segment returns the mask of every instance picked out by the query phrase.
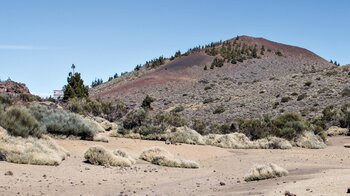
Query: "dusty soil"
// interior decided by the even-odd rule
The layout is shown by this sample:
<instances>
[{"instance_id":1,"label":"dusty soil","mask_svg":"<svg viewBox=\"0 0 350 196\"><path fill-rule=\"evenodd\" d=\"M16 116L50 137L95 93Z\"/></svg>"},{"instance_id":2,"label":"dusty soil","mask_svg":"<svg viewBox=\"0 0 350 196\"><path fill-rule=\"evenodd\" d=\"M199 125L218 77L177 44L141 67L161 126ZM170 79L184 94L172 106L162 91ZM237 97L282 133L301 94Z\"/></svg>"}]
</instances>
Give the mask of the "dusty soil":
<instances>
[{"instance_id":1,"label":"dusty soil","mask_svg":"<svg viewBox=\"0 0 350 196\"><path fill-rule=\"evenodd\" d=\"M345 195L350 182L350 149L343 147L344 143L350 143L350 137L335 137L330 139L328 148L321 150L314 150L295 148L288 150L236 150L207 146L177 145L167 145L162 142L115 138L110 138L110 143L102 143L73 140L57 140L58 143L70 151L71 156L60 165L56 167L13 164L2 161L0 163L0 195L124 195L283 195L286 190L299 195ZM200 169L185 169L161 167L139 160L132 168L125 168L96 166L84 163L83 153L90 147L95 145L101 145L109 149L124 149L136 158L146 148L154 146L162 146L174 154L183 158L195 160L201 165ZM285 177L255 182L244 182L243 177L255 163L268 163L275 163L289 170L290 174ZM14 175L4 175L8 171L12 171ZM220 181L226 184L220 186Z\"/></svg>"}]
</instances>

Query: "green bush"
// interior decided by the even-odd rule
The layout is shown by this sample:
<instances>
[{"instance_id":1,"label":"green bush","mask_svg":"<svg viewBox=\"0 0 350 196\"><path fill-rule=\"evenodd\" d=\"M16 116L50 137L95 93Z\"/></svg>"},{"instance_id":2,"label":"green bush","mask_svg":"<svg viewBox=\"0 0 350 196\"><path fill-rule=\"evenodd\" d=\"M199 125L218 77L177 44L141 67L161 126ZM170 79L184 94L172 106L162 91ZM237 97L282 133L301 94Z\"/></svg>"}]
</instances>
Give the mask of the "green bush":
<instances>
[{"instance_id":1,"label":"green bush","mask_svg":"<svg viewBox=\"0 0 350 196\"><path fill-rule=\"evenodd\" d=\"M30 113L27 109L23 108L16 107L12 107L7 110L1 114L0 118L0 122L1 126L7 130L9 134L16 136L27 137L29 136L40 137L44 131L44 129L39 123Z\"/></svg>"},{"instance_id":2,"label":"green bush","mask_svg":"<svg viewBox=\"0 0 350 196\"><path fill-rule=\"evenodd\" d=\"M345 97L343 96L348 97L350 96L350 87L347 87L343 89L341 93L342 96Z\"/></svg>"},{"instance_id":3,"label":"green bush","mask_svg":"<svg viewBox=\"0 0 350 196\"><path fill-rule=\"evenodd\" d=\"M200 119L193 119L192 122L192 126L190 127L202 135L204 135L206 132L206 125L204 121Z\"/></svg>"},{"instance_id":4,"label":"green bush","mask_svg":"<svg viewBox=\"0 0 350 196\"><path fill-rule=\"evenodd\" d=\"M85 119L79 115L72 113L59 109L50 109L44 106L39 105L35 105L30 107L30 111L33 116L46 127L46 131L52 134L69 136L72 135L81 137L82 139L86 139L91 140L97 131L91 121Z\"/></svg>"},{"instance_id":5,"label":"green bush","mask_svg":"<svg viewBox=\"0 0 350 196\"><path fill-rule=\"evenodd\" d=\"M264 138L268 136L274 136L284 138L290 140L292 140L305 131L309 130L312 131L314 130L308 122L304 120L300 114L292 113L286 113L271 119L270 117L266 117L259 119L240 120L240 128L241 128L240 132L244 133L246 136L253 140Z\"/></svg>"},{"instance_id":6,"label":"green bush","mask_svg":"<svg viewBox=\"0 0 350 196\"><path fill-rule=\"evenodd\" d=\"M306 95L308 94L304 93L302 94L297 97L297 101L300 101L306 98L308 96Z\"/></svg>"},{"instance_id":7,"label":"green bush","mask_svg":"<svg viewBox=\"0 0 350 196\"><path fill-rule=\"evenodd\" d=\"M304 83L304 86L310 87L312 83L311 81L308 81Z\"/></svg>"},{"instance_id":8,"label":"green bush","mask_svg":"<svg viewBox=\"0 0 350 196\"><path fill-rule=\"evenodd\" d=\"M87 115L99 116L104 118L112 122L113 122L123 117L127 112L127 108L125 104L123 102L119 101L113 104L111 102L107 102L98 100L86 99L79 99L73 98L68 101L67 108L69 110L72 112Z\"/></svg>"},{"instance_id":9,"label":"green bush","mask_svg":"<svg viewBox=\"0 0 350 196\"><path fill-rule=\"evenodd\" d=\"M163 126L146 125L145 125L143 125L139 127L136 131L138 133L143 136L151 136L151 135L155 137L156 137L164 133L165 133L165 127ZM150 139L154 139L152 138L147 138Z\"/></svg>"},{"instance_id":10,"label":"green bush","mask_svg":"<svg viewBox=\"0 0 350 196\"><path fill-rule=\"evenodd\" d=\"M185 119L178 113L172 112L160 112L162 113L158 113L154 118L154 124L157 125L161 125L179 127L187 125L187 123Z\"/></svg>"},{"instance_id":11,"label":"green bush","mask_svg":"<svg viewBox=\"0 0 350 196\"><path fill-rule=\"evenodd\" d=\"M281 100L282 103L285 103L293 99L290 97L282 97Z\"/></svg>"},{"instance_id":12,"label":"green bush","mask_svg":"<svg viewBox=\"0 0 350 196\"><path fill-rule=\"evenodd\" d=\"M142 103L141 107L145 109L151 109L151 103L155 101L154 98L153 98L148 95L144 98L144 99Z\"/></svg>"},{"instance_id":13,"label":"green bush","mask_svg":"<svg viewBox=\"0 0 350 196\"><path fill-rule=\"evenodd\" d=\"M128 113L125 117L123 121L123 127L126 129L133 129L133 128L141 126L145 121L147 117L147 112L142 108L138 109L136 109Z\"/></svg>"},{"instance_id":14,"label":"green bush","mask_svg":"<svg viewBox=\"0 0 350 196\"><path fill-rule=\"evenodd\" d=\"M3 104L8 105L12 104L12 100L10 96L7 94L0 94L0 103Z\"/></svg>"},{"instance_id":15,"label":"green bush","mask_svg":"<svg viewBox=\"0 0 350 196\"><path fill-rule=\"evenodd\" d=\"M265 121L261 119L247 119L249 120L244 120L240 122L240 132L244 133L246 136L253 140L254 140L266 137L270 135L268 128L268 127Z\"/></svg>"},{"instance_id":16,"label":"green bush","mask_svg":"<svg viewBox=\"0 0 350 196\"><path fill-rule=\"evenodd\" d=\"M222 106L220 106L216 108L213 112L213 114L220 114L225 112L225 108Z\"/></svg>"}]
</instances>

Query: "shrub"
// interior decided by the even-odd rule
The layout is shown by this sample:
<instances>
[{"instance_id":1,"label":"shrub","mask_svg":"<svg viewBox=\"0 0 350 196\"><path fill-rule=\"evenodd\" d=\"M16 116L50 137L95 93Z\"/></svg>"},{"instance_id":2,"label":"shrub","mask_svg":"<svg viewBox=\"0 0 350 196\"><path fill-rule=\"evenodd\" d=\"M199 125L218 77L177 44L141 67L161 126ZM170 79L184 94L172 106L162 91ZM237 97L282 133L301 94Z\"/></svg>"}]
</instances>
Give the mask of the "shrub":
<instances>
[{"instance_id":1,"label":"shrub","mask_svg":"<svg viewBox=\"0 0 350 196\"><path fill-rule=\"evenodd\" d=\"M213 114L220 114L225 112L225 108L222 106L220 106L216 108L213 112Z\"/></svg>"},{"instance_id":2,"label":"shrub","mask_svg":"<svg viewBox=\"0 0 350 196\"><path fill-rule=\"evenodd\" d=\"M145 109L151 109L151 103L155 101L154 98L153 98L148 95L144 98L144 99L142 103L141 107Z\"/></svg>"},{"instance_id":3,"label":"shrub","mask_svg":"<svg viewBox=\"0 0 350 196\"><path fill-rule=\"evenodd\" d=\"M8 105L12 104L12 100L10 96L7 94L0 94L0 104L3 104Z\"/></svg>"},{"instance_id":4,"label":"shrub","mask_svg":"<svg viewBox=\"0 0 350 196\"><path fill-rule=\"evenodd\" d=\"M190 160L184 160L176 158L166 150L162 148L158 147L154 147L149 149L142 152L140 156L140 159L144 160L153 164L170 167L187 168L199 168L199 164L195 162Z\"/></svg>"},{"instance_id":5,"label":"shrub","mask_svg":"<svg viewBox=\"0 0 350 196\"><path fill-rule=\"evenodd\" d=\"M146 125L142 125L135 131L138 133L143 136L144 136L148 139L154 139L158 137L156 136L159 136L164 133L165 129L166 128L162 126Z\"/></svg>"},{"instance_id":6,"label":"shrub","mask_svg":"<svg viewBox=\"0 0 350 196\"><path fill-rule=\"evenodd\" d=\"M283 56L282 52L278 51L274 53L277 54L275 55L282 57Z\"/></svg>"},{"instance_id":7,"label":"shrub","mask_svg":"<svg viewBox=\"0 0 350 196\"><path fill-rule=\"evenodd\" d=\"M7 129L8 133L15 136L27 137L30 136L40 137L44 131L44 129L39 123L30 113L27 109L23 108L15 107L11 107L5 112L0 116L0 122L1 126Z\"/></svg>"},{"instance_id":8,"label":"shrub","mask_svg":"<svg viewBox=\"0 0 350 196\"><path fill-rule=\"evenodd\" d=\"M187 127L188 126L182 126L184 127L179 127L177 128L173 131L169 133L168 134L168 138L171 142L176 143L194 144L203 145L205 144L203 137L199 133L194 130Z\"/></svg>"},{"instance_id":9,"label":"shrub","mask_svg":"<svg viewBox=\"0 0 350 196\"><path fill-rule=\"evenodd\" d=\"M94 136L97 132L95 124L91 120L85 119L78 115L73 113L67 112L63 110L59 109L50 109L44 106L35 105L30 108L31 114L40 122L46 127L46 132L53 134L69 136L71 135L78 136L84 139L92 140Z\"/></svg>"},{"instance_id":10,"label":"shrub","mask_svg":"<svg viewBox=\"0 0 350 196\"><path fill-rule=\"evenodd\" d=\"M305 120L304 120L300 114L292 113L286 113L282 115L281 115L276 118L272 120L273 126L275 126L276 127L274 135L278 137L281 137L286 139L291 140L305 131L309 128L309 126Z\"/></svg>"},{"instance_id":11,"label":"shrub","mask_svg":"<svg viewBox=\"0 0 350 196\"><path fill-rule=\"evenodd\" d=\"M58 165L69 155L68 152L56 144L52 139L47 136L44 136L40 139L33 137L24 138L20 137L16 137L8 135L7 131L0 127L0 154L4 160L9 162L21 164L46 165Z\"/></svg>"},{"instance_id":12,"label":"shrub","mask_svg":"<svg viewBox=\"0 0 350 196\"><path fill-rule=\"evenodd\" d=\"M245 181L249 181L262 180L279 177L286 176L288 173L289 172L285 169L275 164L269 163L271 164L263 165L256 165L252 168L251 168L249 172L244 178Z\"/></svg>"},{"instance_id":13,"label":"shrub","mask_svg":"<svg viewBox=\"0 0 350 196\"><path fill-rule=\"evenodd\" d=\"M123 127L127 129L132 129L136 127L138 127L142 125L146 119L147 115L147 112L142 108L131 111L127 114L123 121Z\"/></svg>"},{"instance_id":14,"label":"shrub","mask_svg":"<svg viewBox=\"0 0 350 196\"><path fill-rule=\"evenodd\" d=\"M259 139L262 138L267 137L270 133L266 124L263 120L259 119L248 119L250 120L246 120L242 121L241 119L240 126L241 130L240 132L244 133L246 136L253 140Z\"/></svg>"},{"instance_id":15,"label":"shrub","mask_svg":"<svg viewBox=\"0 0 350 196\"><path fill-rule=\"evenodd\" d=\"M181 117L179 113L169 112L159 112L154 118L154 124L157 125L163 125L168 126L168 125L172 126L177 127L185 126L187 124L186 120L182 117Z\"/></svg>"},{"instance_id":16,"label":"shrub","mask_svg":"<svg viewBox=\"0 0 350 196\"><path fill-rule=\"evenodd\" d=\"M349 97L350 95L350 87L346 87L342 90L341 95L344 97Z\"/></svg>"},{"instance_id":17,"label":"shrub","mask_svg":"<svg viewBox=\"0 0 350 196\"><path fill-rule=\"evenodd\" d=\"M84 157L88 163L90 163L96 165L111 166L130 167L134 162L135 161L131 160L122 154L117 151L115 154L106 150L104 147L98 146L94 146L96 147L91 147L85 152Z\"/></svg>"},{"instance_id":18,"label":"shrub","mask_svg":"<svg viewBox=\"0 0 350 196\"><path fill-rule=\"evenodd\" d=\"M204 135L206 131L206 125L204 121L199 119L193 119L192 122L192 128L202 135Z\"/></svg>"},{"instance_id":19,"label":"shrub","mask_svg":"<svg viewBox=\"0 0 350 196\"><path fill-rule=\"evenodd\" d=\"M171 111L171 112L178 113L184 111L185 107L184 109L184 106L181 105L176 107L172 110Z\"/></svg>"},{"instance_id":20,"label":"shrub","mask_svg":"<svg viewBox=\"0 0 350 196\"><path fill-rule=\"evenodd\" d=\"M306 95L308 94L304 93L302 94L297 97L297 101L300 101L306 98L308 96Z\"/></svg>"},{"instance_id":21,"label":"shrub","mask_svg":"<svg viewBox=\"0 0 350 196\"><path fill-rule=\"evenodd\" d=\"M285 103L290 101L291 100L293 99L290 97L282 97L281 100L282 103Z\"/></svg>"},{"instance_id":22,"label":"shrub","mask_svg":"<svg viewBox=\"0 0 350 196\"><path fill-rule=\"evenodd\" d=\"M214 99L211 97L204 99L203 104L206 104L214 102Z\"/></svg>"},{"instance_id":23,"label":"shrub","mask_svg":"<svg viewBox=\"0 0 350 196\"><path fill-rule=\"evenodd\" d=\"M311 86L312 82L310 81L308 81L304 83L304 86L308 86L307 87Z\"/></svg>"},{"instance_id":24,"label":"shrub","mask_svg":"<svg viewBox=\"0 0 350 196\"><path fill-rule=\"evenodd\" d=\"M92 100L87 98L85 99L80 99L72 98L74 99L70 99L67 105L67 109L71 111L72 112L87 115L99 116L104 118L112 122L121 118L127 113L127 109L124 103L118 100L116 103L112 104L111 102L107 102L98 100Z\"/></svg>"}]
</instances>

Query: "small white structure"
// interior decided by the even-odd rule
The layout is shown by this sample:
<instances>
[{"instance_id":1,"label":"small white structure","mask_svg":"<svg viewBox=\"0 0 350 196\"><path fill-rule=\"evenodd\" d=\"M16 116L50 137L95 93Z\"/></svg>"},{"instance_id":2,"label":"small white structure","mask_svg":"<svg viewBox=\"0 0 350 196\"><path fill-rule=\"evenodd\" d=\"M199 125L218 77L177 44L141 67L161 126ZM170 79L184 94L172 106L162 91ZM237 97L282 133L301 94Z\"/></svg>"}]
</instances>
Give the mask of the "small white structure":
<instances>
[{"instance_id":1,"label":"small white structure","mask_svg":"<svg viewBox=\"0 0 350 196\"><path fill-rule=\"evenodd\" d=\"M61 90L54 90L54 99L62 99L64 95L63 91Z\"/></svg>"}]
</instances>

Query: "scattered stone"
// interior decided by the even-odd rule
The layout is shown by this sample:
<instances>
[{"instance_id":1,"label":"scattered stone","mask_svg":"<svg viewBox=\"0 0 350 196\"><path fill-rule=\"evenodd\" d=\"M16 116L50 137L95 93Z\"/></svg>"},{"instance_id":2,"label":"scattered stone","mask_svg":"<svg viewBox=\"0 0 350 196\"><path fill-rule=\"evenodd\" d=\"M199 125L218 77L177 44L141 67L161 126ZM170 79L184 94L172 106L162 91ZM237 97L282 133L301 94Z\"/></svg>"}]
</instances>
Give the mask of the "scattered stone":
<instances>
[{"instance_id":1,"label":"scattered stone","mask_svg":"<svg viewBox=\"0 0 350 196\"><path fill-rule=\"evenodd\" d=\"M7 171L6 173L5 171L5 176L13 176L13 172L11 171Z\"/></svg>"},{"instance_id":2,"label":"scattered stone","mask_svg":"<svg viewBox=\"0 0 350 196\"><path fill-rule=\"evenodd\" d=\"M347 193L350 193L350 186L347 190Z\"/></svg>"},{"instance_id":3,"label":"scattered stone","mask_svg":"<svg viewBox=\"0 0 350 196\"><path fill-rule=\"evenodd\" d=\"M285 196L296 196L296 194L294 194L288 191L286 191L285 194Z\"/></svg>"},{"instance_id":4,"label":"scattered stone","mask_svg":"<svg viewBox=\"0 0 350 196\"><path fill-rule=\"evenodd\" d=\"M345 149L346 148L350 148L350 143L346 143L348 144L344 144Z\"/></svg>"},{"instance_id":5,"label":"scattered stone","mask_svg":"<svg viewBox=\"0 0 350 196\"><path fill-rule=\"evenodd\" d=\"M224 182L220 182L220 186L225 186L226 184Z\"/></svg>"}]
</instances>

